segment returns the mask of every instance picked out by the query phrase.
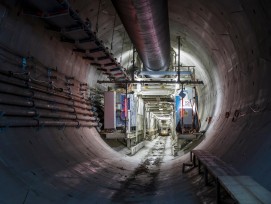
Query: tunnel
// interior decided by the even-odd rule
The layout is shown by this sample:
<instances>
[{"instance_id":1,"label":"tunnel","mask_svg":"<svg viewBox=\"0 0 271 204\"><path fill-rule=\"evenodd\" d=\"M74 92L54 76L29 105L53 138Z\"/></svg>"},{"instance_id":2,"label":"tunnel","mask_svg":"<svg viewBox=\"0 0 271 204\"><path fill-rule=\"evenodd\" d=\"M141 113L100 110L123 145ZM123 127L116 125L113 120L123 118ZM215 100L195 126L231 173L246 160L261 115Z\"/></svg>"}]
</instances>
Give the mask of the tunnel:
<instances>
[{"instance_id":1,"label":"tunnel","mask_svg":"<svg viewBox=\"0 0 271 204\"><path fill-rule=\"evenodd\" d=\"M114 4L109 0L76 1L56 0L44 1L24 0L5 0L0 3L0 176L0 204L77 203L214 203L214 200L205 197L198 184L200 180L199 176L182 173L182 163L189 161L189 152L176 156L168 155L159 157L159 165L151 168L151 173L143 165L147 154L152 154L154 145L164 153L170 150L164 148L168 142L166 137L156 138L144 152L131 156L116 151L100 134L103 121L99 119L94 103L85 100L90 91L93 100L112 88L115 83L99 83L99 81L130 80L142 65L140 50L127 32ZM192 148L206 150L231 165L241 173L249 176L269 191L271 191L271 166L269 154L271 154L271 123L270 108L271 92L269 78L271 74L271 3L267 0L181 0L167 0L168 20L171 61L179 57L182 63L196 68L195 81L202 81L203 85L197 86L199 103L198 108L201 121L201 130L205 136ZM136 5L137 0L129 0L130 5ZM85 48L86 43L95 46L91 49ZM161 1L144 1L155 5ZM139 42L142 53L148 53ZM117 73L109 67L117 65ZM160 23L151 25L154 30ZM123 13L124 18L132 13ZM156 17L148 14L149 20ZM150 73L145 79L153 78ZM158 57L153 59L162 60Z\"/></svg>"}]
</instances>

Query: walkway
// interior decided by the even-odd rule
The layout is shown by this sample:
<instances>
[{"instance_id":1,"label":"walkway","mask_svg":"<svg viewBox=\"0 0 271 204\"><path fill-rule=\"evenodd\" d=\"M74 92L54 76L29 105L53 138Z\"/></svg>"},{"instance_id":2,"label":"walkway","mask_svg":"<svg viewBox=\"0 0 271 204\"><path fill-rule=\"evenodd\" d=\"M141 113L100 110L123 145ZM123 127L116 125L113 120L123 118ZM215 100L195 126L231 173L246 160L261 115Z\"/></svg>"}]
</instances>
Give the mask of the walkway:
<instances>
[{"instance_id":1,"label":"walkway","mask_svg":"<svg viewBox=\"0 0 271 204\"><path fill-rule=\"evenodd\" d=\"M145 149L146 155L142 158L144 158L137 168L134 171L124 182L123 180L121 187L114 194L111 198L111 201L115 203L168 203L168 200L161 200L160 196L164 199L168 197L161 193L161 189L158 189L161 181L159 177L161 163L173 158L171 155L171 150L170 137L164 137L160 136L151 142L151 147L146 151ZM183 195L179 191L177 197L174 192L170 192L168 198L170 199L170 194L174 193L175 199L170 203L175 202L186 201L186 203L198 203L194 200L197 200L194 195L188 196L189 198L187 201L187 196L183 191ZM187 188L188 183L184 182L180 182L180 189ZM141 156L144 152L140 152ZM165 190L170 190L169 188ZM183 200L184 196L186 198Z\"/></svg>"}]
</instances>

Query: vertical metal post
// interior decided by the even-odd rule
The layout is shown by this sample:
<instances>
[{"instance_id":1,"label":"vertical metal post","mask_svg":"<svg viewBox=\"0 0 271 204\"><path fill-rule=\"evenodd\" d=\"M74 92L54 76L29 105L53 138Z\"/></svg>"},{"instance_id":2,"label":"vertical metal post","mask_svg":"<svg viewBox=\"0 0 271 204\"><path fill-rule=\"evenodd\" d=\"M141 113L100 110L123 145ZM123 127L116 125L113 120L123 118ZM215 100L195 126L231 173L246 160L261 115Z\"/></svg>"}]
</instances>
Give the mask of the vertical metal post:
<instances>
[{"instance_id":1,"label":"vertical metal post","mask_svg":"<svg viewBox=\"0 0 271 204\"><path fill-rule=\"evenodd\" d=\"M125 98L126 98L125 102L126 104L125 105L127 110L128 108L128 97L127 99L128 93L128 83L126 83L126 94ZM125 133L127 133L127 113L125 113Z\"/></svg>"},{"instance_id":2,"label":"vertical metal post","mask_svg":"<svg viewBox=\"0 0 271 204\"><path fill-rule=\"evenodd\" d=\"M198 112L198 98L197 91L196 87L194 87L195 93L195 100L197 112Z\"/></svg>"},{"instance_id":3,"label":"vertical metal post","mask_svg":"<svg viewBox=\"0 0 271 204\"><path fill-rule=\"evenodd\" d=\"M99 19L101 4L102 0L100 0L99 3L97 16L96 23L96 37L98 35L99 25Z\"/></svg>"},{"instance_id":4,"label":"vertical metal post","mask_svg":"<svg viewBox=\"0 0 271 204\"><path fill-rule=\"evenodd\" d=\"M198 159L198 174L201 174L201 163Z\"/></svg>"},{"instance_id":5,"label":"vertical metal post","mask_svg":"<svg viewBox=\"0 0 271 204\"><path fill-rule=\"evenodd\" d=\"M184 107L183 100L183 96L181 100L182 102L181 106L182 104L181 109L181 120L182 124L181 128L182 126L182 131L183 131L184 125L184 119L183 121L184 114L183 110L184 111L183 105ZM183 86L183 82L182 84L182 94L184 89ZM183 132L182 132L182 133L183 133Z\"/></svg>"},{"instance_id":6,"label":"vertical metal post","mask_svg":"<svg viewBox=\"0 0 271 204\"><path fill-rule=\"evenodd\" d=\"M178 82L180 82L180 47L181 45L180 40L180 36L177 37L178 41Z\"/></svg>"},{"instance_id":7,"label":"vertical metal post","mask_svg":"<svg viewBox=\"0 0 271 204\"><path fill-rule=\"evenodd\" d=\"M176 101L174 104L173 108L174 110L172 113L172 121L173 119L172 124L172 128L171 126L172 130L171 128L172 138L172 140L175 140L176 138ZM173 157L175 155L174 148L173 146ZM175 98L174 100L175 101Z\"/></svg>"},{"instance_id":8,"label":"vertical metal post","mask_svg":"<svg viewBox=\"0 0 271 204\"><path fill-rule=\"evenodd\" d=\"M208 183L208 170L206 166L204 166L204 178L205 184L207 187Z\"/></svg>"},{"instance_id":9,"label":"vertical metal post","mask_svg":"<svg viewBox=\"0 0 271 204\"><path fill-rule=\"evenodd\" d=\"M113 42L114 38L115 28L117 13L116 12L115 15L114 21L112 34L111 45L110 49L112 53L113 47Z\"/></svg>"},{"instance_id":10,"label":"vertical metal post","mask_svg":"<svg viewBox=\"0 0 271 204\"><path fill-rule=\"evenodd\" d=\"M218 178L216 178L216 203L219 204L220 202L220 184Z\"/></svg>"},{"instance_id":11,"label":"vertical metal post","mask_svg":"<svg viewBox=\"0 0 271 204\"><path fill-rule=\"evenodd\" d=\"M132 64L133 62L132 67L132 81L134 81L134 77L135 63L135 49L133 45L133 60Z\"/></svg>"},{"instance_id":12,"label":"vertical metal post","mask_svg":"<svg viewBox=\"0 0 271 204\"><path fill-rule=\"evenodd\" d=\"M130 134L131 130L131 111L129 110L127 110L128 123L127 128L127 129ZM127 108L128 106L128 98L127 100Z\"/></svg>"},{"instance_id":13,"label":"vertical metal post","mask_svg":"<svg viewBox=\"0 0 271 204\"><path fill-rule=\"evenodd\" d=\"M120 60L120 64L122 64L122 57L124 45L125 39L125 32L126 34L125 30L123 33L124 33L122 45L121 52Z\"/></svg>"},{"instance_id":14,"label":"vertical metal post","mask_svg":"<svg viewBox=\"0 0 271 204\"><path fill-rule=\"evenodd\" d=\"M195 81L196 80L195 75L195 68L193 68L193 71L192 76L193 74L192 80Z\"/></svg>"},{"instance_id":15,"label":"vertical metal post","mask_svg":"<svg viewBox=\"0 0 271 204\"><path fill-rule=\"evenodd\" d=\"M193 165L194 166L196 166L196 157L194 153L193 155L193 159L192 157Z\"/></svg>"},{"instance_id":16,"label":"vertical metal post","mask_svg":"<svg viewBox=\"0 0 271 204\"><path fill-rule=\"evenodd\" d=\"M175 63L174 61L175 66L175 70L173 71L176 71L176 67L177 57L176 51L174 54L174 59Z\"/></svg>"},{"instance_id":17,"label":"vertical metal post","mask_svg":"<svg viewBox=\"0 0 271 204\"><path fill-rule=\"evenodd\" d=\"M178 78L177 82L180 83L180 48L181 44L180 40L180 36L177 37L178 41ZM183 129L183 99L182 97L182 102L181 115L182 127L182 131ZM183 82L182 84L182 93L183 91Z\"/></svg>"},{"instance_id":18,"label":"vertical metal post","mask_svg":"<svg viewBox=\"0 0 271 204\"><path fill-rule=\"evenodd\" d=\"M143 109L143 135L145 141L146 138L146 106L144 102Z\"/></svg>"}]
</instances>

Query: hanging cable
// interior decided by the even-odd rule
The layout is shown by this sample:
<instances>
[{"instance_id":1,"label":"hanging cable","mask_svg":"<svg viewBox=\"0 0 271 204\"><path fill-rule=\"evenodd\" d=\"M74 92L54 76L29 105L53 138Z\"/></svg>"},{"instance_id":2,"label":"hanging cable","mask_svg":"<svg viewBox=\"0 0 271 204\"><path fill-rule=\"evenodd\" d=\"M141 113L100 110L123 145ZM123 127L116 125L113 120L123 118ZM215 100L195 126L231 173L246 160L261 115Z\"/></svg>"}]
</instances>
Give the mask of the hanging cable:
<instances>
[{"instance_id":1,"label":"hanging cable","mask_svg":"<svg viewBox=\"0 0 271 204\"><path fill-rule=\"evenodd\" d=\"M114 37L115 27L117 14L116 12L115 14L113 26L112 36L111 43L111 53L113 48L113 43Z\"/></svg>"},{"instance_id":2,"label":"hanging cable","mask_svg":"<svg viewBox=\"0 0 271 204\"><path fill-rule=\"evenodd\" d=\"M123 34L124 32L122 46L121 50L120 63L121 65L122 61L122 57L124 45L125 40L125 36L126 32L124 30Z\"/></svg>"},{"instance_id":3,"label":"hanging cable","mask_svg":"<svg viewBox=\"0 0 271 204\"><path fill-rule=\"evenodd\" d=\"M96 25L96 36L98 33L99 21L100 9L102 0L100 0L99 3L97 16Z\"/></svg>"},{"instance_id":4,"label":"hanging cable","mask_svg":"<svg viewBox=\"0 0 271 204\"><path fill-rule=\"evenodd\" d=\"M128 60L127 69L129 67L131 56L132 53L133 55L133 44L131 42L131 46L128 58ZM132 51L132 52L131 53L131 51Z\"/></svg>"}]
</instances>

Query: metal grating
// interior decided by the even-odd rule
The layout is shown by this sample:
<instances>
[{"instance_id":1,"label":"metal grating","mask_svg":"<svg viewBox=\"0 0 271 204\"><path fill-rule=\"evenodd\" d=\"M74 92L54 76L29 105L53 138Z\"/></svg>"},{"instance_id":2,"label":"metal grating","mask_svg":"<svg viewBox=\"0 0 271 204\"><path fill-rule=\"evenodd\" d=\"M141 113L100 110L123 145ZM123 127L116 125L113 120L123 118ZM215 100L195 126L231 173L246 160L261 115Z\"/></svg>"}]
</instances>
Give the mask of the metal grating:
<instances>
[{"instance_id":1,"label":"metal grating","mask_svg":"<svg viewBox=\"0 0 271 204\"><path fill-rule=\"evenodd\" d=\"M25 5L24 14L33 16L41 18L45 20L48 24L47 29L56 32L60 33L60 40L65 43L73 44L73 51L78 53L84 59L90 61L90 65L97 66L97 70L101 71L105 74L109 76L109 79L130 80L125 70L116 60L113 55L114 54L109 53L108 48L104 46L102 41L97 38L94 32L91 31L90 22L87 20L83 21L75 10L73 10L68 2L64 0L56 0L40 1L28 0L24 2ZM113 71L118 70L118 73Z\"/></svg>"}]
</instances>

